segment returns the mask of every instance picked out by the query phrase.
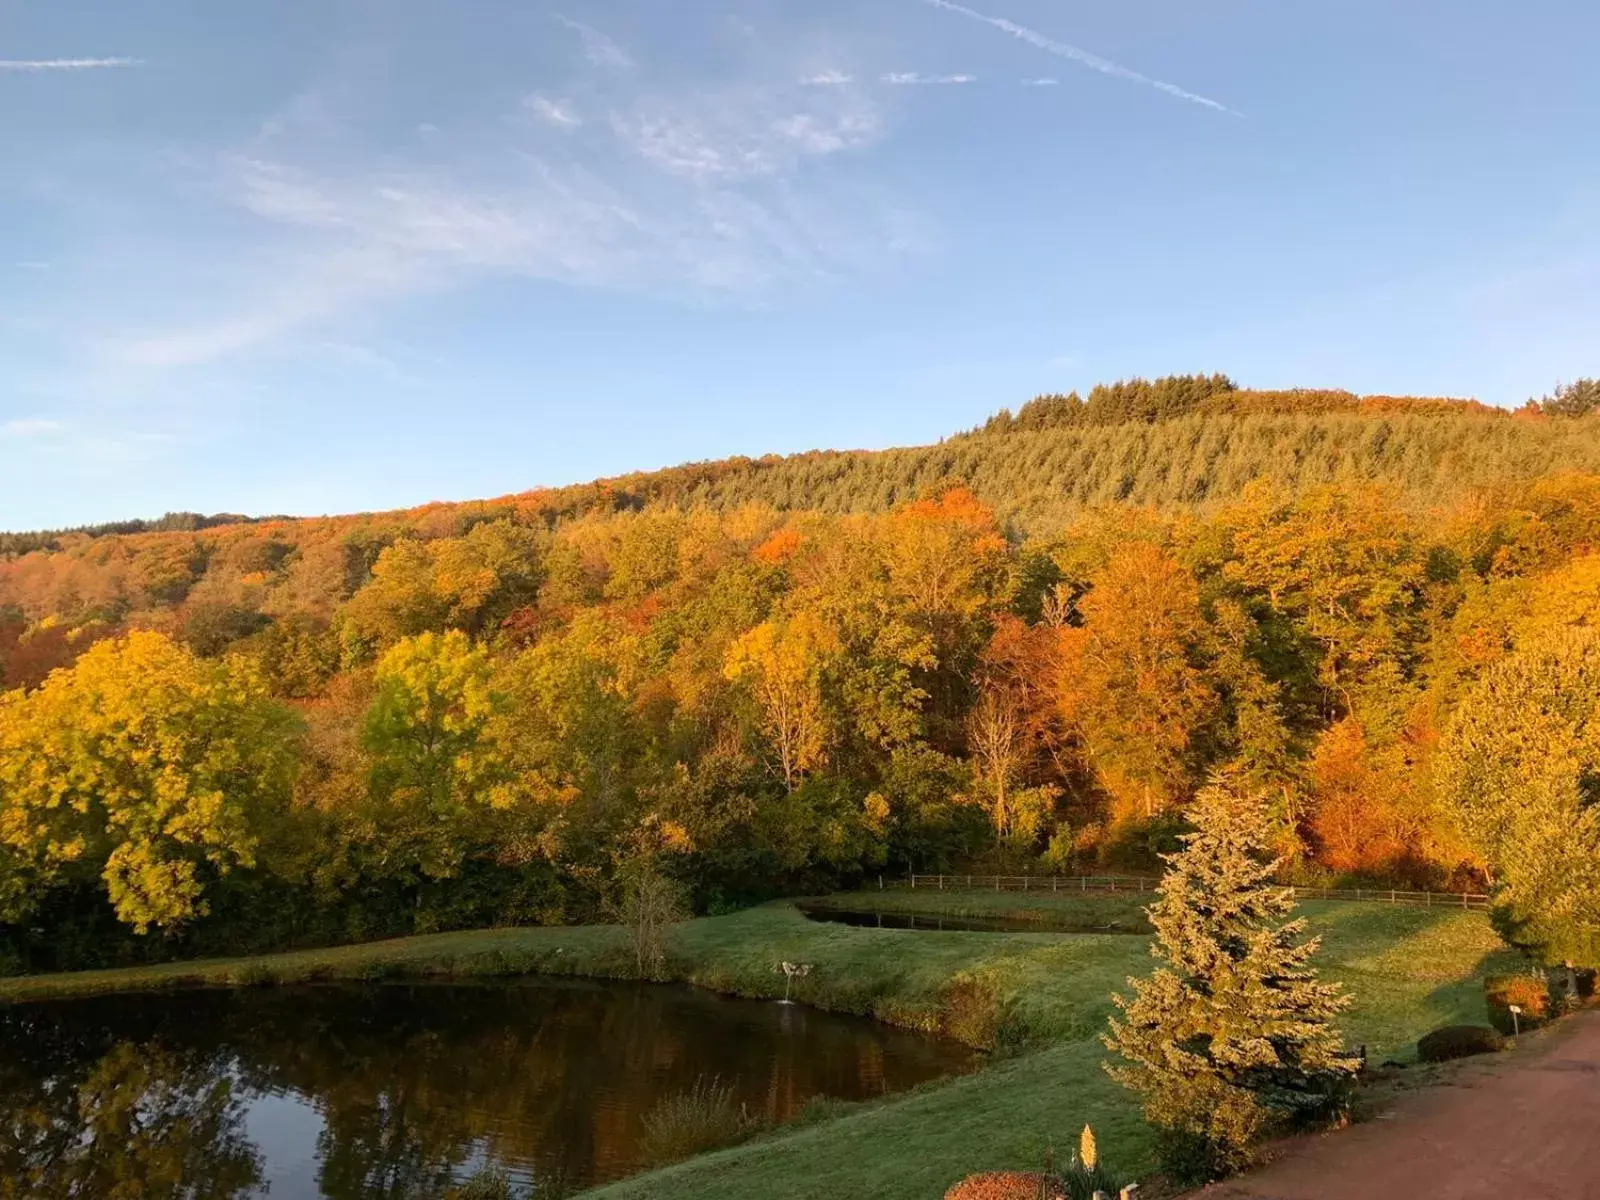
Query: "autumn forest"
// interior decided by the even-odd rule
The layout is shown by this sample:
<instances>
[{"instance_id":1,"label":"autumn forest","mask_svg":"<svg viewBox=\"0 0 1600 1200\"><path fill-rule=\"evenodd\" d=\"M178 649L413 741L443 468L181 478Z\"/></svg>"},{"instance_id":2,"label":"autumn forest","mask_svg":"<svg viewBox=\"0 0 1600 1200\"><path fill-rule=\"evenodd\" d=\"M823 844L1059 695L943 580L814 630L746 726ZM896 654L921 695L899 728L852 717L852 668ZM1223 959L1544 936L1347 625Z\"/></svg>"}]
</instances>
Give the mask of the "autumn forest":
<instances>
[{"instance_id":1,"label":"autumn forest","mask_svg":"<svg viewBox=\"0 0 1600 1200\"><path fill-rule=\"evenodd\" d=\"M1471 809L1480 734L1511 711L1538 706L1537 679L1600 668L1588 634L1600 611L1600 386L1579 382L1513 413L1465 401L1243 390L1222 375L1128 382L1037 400L932 447L717 462L492 500L332 519L193 517L0 539L0 973L105 965L499 924L573 923L606 916L631 872L660 872L702 913L913 870L1148 871L1177 843L1189 801L1219 772L1268 797L1287 870L1298 880L1477 890L1498 883L1492 824Z\"/></svg>"}]
</instances>

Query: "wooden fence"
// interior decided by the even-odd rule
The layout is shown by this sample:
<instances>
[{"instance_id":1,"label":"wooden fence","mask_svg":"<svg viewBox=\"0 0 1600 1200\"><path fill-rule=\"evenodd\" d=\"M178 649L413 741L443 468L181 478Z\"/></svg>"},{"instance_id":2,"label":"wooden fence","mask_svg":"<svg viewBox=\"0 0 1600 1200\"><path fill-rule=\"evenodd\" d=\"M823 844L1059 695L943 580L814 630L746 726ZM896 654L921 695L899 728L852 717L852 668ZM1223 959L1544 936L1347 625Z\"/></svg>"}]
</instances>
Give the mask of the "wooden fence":
<instances>
[{"instance_id":1,"label":"wooden fence","mask_svg":"<svg viewBox=\"0 0 1600 1200\"><path fill-rule=\"evenodd\" d=\"M1160 881L1153 877L1125 875L1064 876L942 875L913 875L902 881L896 881L888 886L938 890L967 890L1109 894L1154 892ZM1340 900L1472 909L1489 908L1489 896L1472 893L1454 893L1365 888L1343 889L1299 886L1291 888L1297 899Z\"/></svg>"}]
</instances>

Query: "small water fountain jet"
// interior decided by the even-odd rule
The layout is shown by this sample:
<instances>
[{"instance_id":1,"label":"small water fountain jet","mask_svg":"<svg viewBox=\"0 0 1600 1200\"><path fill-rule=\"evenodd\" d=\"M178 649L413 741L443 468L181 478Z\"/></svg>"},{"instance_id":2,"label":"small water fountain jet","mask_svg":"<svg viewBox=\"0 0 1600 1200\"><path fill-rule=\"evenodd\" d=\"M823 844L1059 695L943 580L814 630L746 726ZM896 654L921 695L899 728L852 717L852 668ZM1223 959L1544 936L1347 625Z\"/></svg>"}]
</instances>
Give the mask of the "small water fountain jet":
<instances>
[{"instance_id":1,"label":"small water fountain jet","mask_svg":"<svg viewBox=\"0 0 1600 1200\"><path fill-rule=\"evenodd\" d=\"M785 976L785 995L779 1003L786 1004L791 1004L790 994L794 977L806 977L811 969L811 964L799 964L783 961L778 968Z\"/></svg>"}]
</instances>

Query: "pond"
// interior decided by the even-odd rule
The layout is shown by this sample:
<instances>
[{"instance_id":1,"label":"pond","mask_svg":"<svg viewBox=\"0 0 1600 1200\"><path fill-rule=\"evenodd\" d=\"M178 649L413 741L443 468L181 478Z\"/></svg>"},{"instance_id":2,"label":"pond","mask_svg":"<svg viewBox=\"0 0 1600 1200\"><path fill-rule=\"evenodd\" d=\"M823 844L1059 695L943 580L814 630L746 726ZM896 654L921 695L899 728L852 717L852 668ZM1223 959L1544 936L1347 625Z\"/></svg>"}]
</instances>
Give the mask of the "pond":
<instances>
[{"instance_id":1,"label":"pond","mask_svg":"<svg viewBox=\"0 0 1600 1200\"><path fill-rule=\"evenodd\" d=\"M499 1169L540 1195L561 1195L650 1166L644 1133L655 1106L717 1076L756 1117L776 1123L794 1118L815 1097L862 1100L975 1068L979 1056L963 1046L797 1005L730 999L685 987L531 979L487 984L386 984L146 993L0 1007L0 1194L48 1197L238 1197L431 1199L483 1167Z\"/></svg>"},{"instance_id":2,"label":"pond","mask_svg":"<svg viewBox=\"0 0 1600 1200\"><path fill-rule=\"evenodd\" d=\"M902 930L1010 933L1090 933L1144 935L1150 931L1138 918L1114 915L1061 919L996 916L954 916L926 913L836 909L822 906L801 906L802 912L809 920L860 927Z\"/></svg>"}]
</instances>

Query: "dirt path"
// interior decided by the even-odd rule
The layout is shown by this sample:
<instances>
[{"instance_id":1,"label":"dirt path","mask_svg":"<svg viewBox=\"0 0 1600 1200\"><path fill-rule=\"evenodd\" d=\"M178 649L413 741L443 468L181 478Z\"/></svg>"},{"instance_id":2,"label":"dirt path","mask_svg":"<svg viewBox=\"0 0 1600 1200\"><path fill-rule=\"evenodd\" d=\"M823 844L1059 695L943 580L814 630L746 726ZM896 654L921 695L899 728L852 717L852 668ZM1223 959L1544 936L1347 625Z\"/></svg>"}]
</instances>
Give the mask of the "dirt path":
<instances>
[{"instance_id":1,"label":"dirt path","mask_svg":"<svg viewBox=\"0 0 1600 1200\"><path fill-rule=\"evenodd\" d=\"M1285 1143L1283 1156L1258 1172L1196 1193L1207 1200L1588 1200L1600 1200L1600 1012L1590 1010L1540 1033L1512 1057L1470 1060L1446 1084L1403 1095L1376 1120L1339 1133Z\"/></svg>"}]
</instances>

